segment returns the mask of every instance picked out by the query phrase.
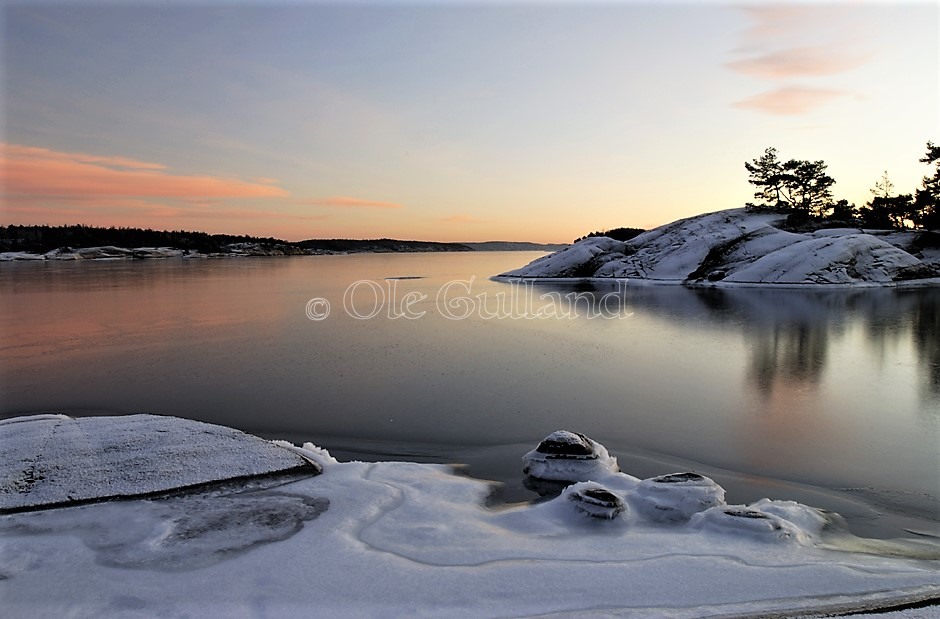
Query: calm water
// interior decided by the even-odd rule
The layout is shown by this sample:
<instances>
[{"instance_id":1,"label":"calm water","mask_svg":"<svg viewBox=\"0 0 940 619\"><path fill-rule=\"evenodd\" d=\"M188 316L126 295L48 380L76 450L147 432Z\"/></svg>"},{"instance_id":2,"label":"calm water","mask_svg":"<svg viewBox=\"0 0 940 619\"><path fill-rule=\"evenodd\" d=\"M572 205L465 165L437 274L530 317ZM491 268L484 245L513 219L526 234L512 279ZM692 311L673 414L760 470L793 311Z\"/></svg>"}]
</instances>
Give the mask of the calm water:
<instances>
[{"instance_id":1,"label":"calm water","mask_svg":"<svg viewBox=\"0 0 940 619\"><path fill-rule=\"evenodd\" d=\"M940 490L940 290L812 292L793 290L694 291L676 287L519 286L489 280L491 275L525 264L538 253L482 253L394 254L247 259L0 264L0 417L54 409L76 414L148 412L174 415L233 426L265 436L318 442L343 457L395 458L468 463L473 475L507 482L506 499L527 498L519 480L520 456L553 429L583 431L619 456L624 470L642 477L692 466L726 485L732 502L768 497L793 499L841 511L861 533L888 536L903 529L936 533Z\"/></svg>"}]
</instances>

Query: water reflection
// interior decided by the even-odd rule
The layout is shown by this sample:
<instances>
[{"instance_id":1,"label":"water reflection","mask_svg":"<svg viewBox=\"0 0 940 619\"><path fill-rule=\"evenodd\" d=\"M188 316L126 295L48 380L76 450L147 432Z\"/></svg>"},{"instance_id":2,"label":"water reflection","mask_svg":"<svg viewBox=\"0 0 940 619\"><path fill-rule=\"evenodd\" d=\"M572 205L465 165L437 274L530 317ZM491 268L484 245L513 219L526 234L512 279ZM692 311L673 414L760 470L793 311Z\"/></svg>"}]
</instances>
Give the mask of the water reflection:
<instances>
[{"instance_id":1,"label":"water reflection","mask_svg":"<svg viewBox=\"0 0 940 619\"><path fill-rule=\"evenodd\" d=\"M936 399L940 399L940 309L935 295L932 303L922 301L916 304L912 324L913 339L921 365L925 368L925 387L930 396Z\"/></svg>"},{"instance_id":2,"label":"water reflection","mask_svg":"<svg viewBox=\"0 0 940 619\"><path fill-rule=\"evenodd\" d=\"M465 454L523 443L561 428L579 430L626 454L644 450L729 470L832 487L879 488L908 497L939 497L938 479L940 291L693 290L671 286L626 287L615 284L538 284L529 290L487 278L535 258L514 253L464 252L452 254L349 255L246 260L4 265L0 270L0 417L44 410L164 413L229 426L271 437L349 446L378 456L416 457L412 445L428 446L437 461L465 461ZM487 463L493 479L519 479L518 455ZM333 311L325 320L311 320L305 309L312 298L327 299ZM379 295L383 291L384 308L369 319L351 315L347 299L368 316ZM396 318L410 297L415 318Z\"/></svg>"},{"instance_id":3,"label":"water reflection","mask_svg":"<svg viewBox=\"0 0 940 619\"><path fill-rule=\"evenodd\" d=\"M768 399L776 387L816 389L829 366L833 342L847 338L854 330L860 330L868 347L877 358L885 359L886 350L909 346L916 352L917 372L922 398L940 401L940 291L933 289L896 290L888 289L868 289L846 290L695 289L673 286L626 286L614 283L580 281L572 284L555 283L537 284L537 297L540 293L568 299L572 293L578 295L578 303L593 302L595 313L620 313L639 312L675 323L694 324L699 328L740 332L746 340L750 353L746 382Z\"/></svg>"},{"instance_id":4,"label":"water reflection","mask_svg":"<svg viewBox=\"0 0 940 619\"><path fill-rule=\"evenodd\" d=\"M757 389L769 397L772 393L777 379L812 385L817 384L825 365L828 346L827 333L825 329L814 329L798 324L795 328L775 327L771 332L759 335L753 345L752 361L749 373L749 380Z\"/></svg>"}]
</instances>

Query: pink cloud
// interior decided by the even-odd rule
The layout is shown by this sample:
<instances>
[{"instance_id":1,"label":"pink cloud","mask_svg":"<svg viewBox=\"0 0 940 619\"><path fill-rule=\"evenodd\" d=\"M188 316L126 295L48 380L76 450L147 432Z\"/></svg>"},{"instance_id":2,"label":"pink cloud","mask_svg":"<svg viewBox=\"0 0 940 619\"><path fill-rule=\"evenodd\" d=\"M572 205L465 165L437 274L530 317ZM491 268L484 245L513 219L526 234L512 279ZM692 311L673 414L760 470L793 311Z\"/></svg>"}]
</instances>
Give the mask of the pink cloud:
<instances>
[{"instance_id":1,"label":"pink cloud","mask_svg":"<svg viewBox=\"0 0 940 619\"><path fill-rule=\"evenodd\" d=\"M777 88L736 102L732 106L777 115L796 115L803 114L850 93L833 89L789 86L787 82L795 78L821 78L840 74L857 68L868 62L873 56L870 46L874 37L866 36L871 16L861 7L854 5L778 4L739 7L750 18L751 24L741 35L741 44L733 53L737 56L724 66L738 73L770 81Z\"/></svg>"},{"instance_id":2,"label":"pink cloud","mask_svg":"<svg viewBox=\"0 0 940 619\"><path fill-rule=\"evenodd\" d=\"M236 179L199 175L175 175L165 172L165 166L121 157L108 157L58 151L12 144L0 144L0 186L7 195L60 197L93 201L105 197L149 197L185 199L283 197L290 195L283 189L269 184L254 183Z\"/></svg>"},{"instance_id":3,"label":"pink cloud","mask_svg":"<svg viewBox=\"0 0 940 619\"><path fill-rule=\"evenodd\" d=\"M826 46L807 46L787 49L727 63L728 67L740 73L768 79L832 75L847 71L862 65L868 60L869 56L858 53L852 53Z\"/></svg>"},{"instance_id":4,"label":"pink cloud","mask_svg":"<svg viewBox=\"0 0 940 619\"><path fill-rule=\"evenodd\" d=\"M97 222L103 225L113 225L109 218L130 216L165 219L184 218L188 219L199 218L226 220L321 221L332 219L330 214L310 215L302 215L253 209L220 208L197 205L181 207L135 199L108 199L94 204L95 208L89 208L82 201L50 199L42 201L31 198L7 200L3 207L2 214L6 218L16 217L21 220L26 219L32 222L47 222L51 218L61 223L90 223ZM160 225L172 225L171 221Z\"/></svg>"},{"instance_id":5,"label":"pink cloud","mask_svg":"<svg viewBox=\"0 0 940 619\"><path fill-rule=\"evenodd\" d=\"M4 150L8 156L13 156L25 158L34 158L47 160L74 161L111 167L144 170L162 170L167 168L161 164L143 162L130 158L115 156L101 156L82 153L68 153L44 148L10 144L0 144L0 149Z\"/></svg>"},{"instance_id":6,"label":"pink cloud","mask_svg":"<svg viewBox=\"0 0 940 619\"><path fill-rule=\"evenodd\" d=\"M330 197L318 198L300 201L300 204L316 206L322 206L346 208L373 208L396 209L404 207L400 204L389 202L369 200L343 196L334 196Z\"/></svg>"},{"instance_id":7,"label":"pink cloud","mask_svg":"<svg viewBox=\"0 0 940 619\"><path fill-rule=\"evenodd\" d=\"M800 115L811 111L835 99L851 94L845 91L800 87L784 87L762 93L734 103L735 107L777 115Z\"/></svg>"},{"instance_id":8,"label":"pink cloud","mask_svg":"<svg viewBox=\"0 0 940 619\"><path fill-rule=\"evenodd\" d=\"M742 35L743 47L741 51L745 51L751 46L765 46L768 42L777 43L782 39L792 43L794 38L803 35L812 30L819 21L828 21L832 18L826 14L831 11L822 11L820 6L792 4L767 4L763 5L746 5L738 7L742 12L746 13L753 23Z\"/></svg>"}]
</instances>

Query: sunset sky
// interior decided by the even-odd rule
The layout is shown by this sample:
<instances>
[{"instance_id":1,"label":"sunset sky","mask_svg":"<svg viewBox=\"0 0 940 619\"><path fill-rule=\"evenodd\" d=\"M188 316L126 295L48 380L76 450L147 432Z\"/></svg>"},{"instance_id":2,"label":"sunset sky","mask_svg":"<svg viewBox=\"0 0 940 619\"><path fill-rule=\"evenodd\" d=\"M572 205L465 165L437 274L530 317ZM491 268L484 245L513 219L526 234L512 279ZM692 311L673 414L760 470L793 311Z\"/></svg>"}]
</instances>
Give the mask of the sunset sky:
<instances>
[{"instance_id":1,"label":"sunset sky","mask_svg":"<svg viewBox=\"0 0 940 619\"><path fill-rule=\"evenodd\" d=\"M1 224L90 224L275 236L286 239L387 237L445 241L522 240L565 243L590 231L621 226L652 227L689 215L743 205L754 194L742 164L774 145L784 159L824 159L837 182L834 194L861 205L885 169L899 192L912 192L929 169L919 162L928 140L940 142L939 6L934 3L651 3L527 3L475 2L280 3L170 2L156 3L0 2L2 25Z\"/></svg>"}]
</instances>

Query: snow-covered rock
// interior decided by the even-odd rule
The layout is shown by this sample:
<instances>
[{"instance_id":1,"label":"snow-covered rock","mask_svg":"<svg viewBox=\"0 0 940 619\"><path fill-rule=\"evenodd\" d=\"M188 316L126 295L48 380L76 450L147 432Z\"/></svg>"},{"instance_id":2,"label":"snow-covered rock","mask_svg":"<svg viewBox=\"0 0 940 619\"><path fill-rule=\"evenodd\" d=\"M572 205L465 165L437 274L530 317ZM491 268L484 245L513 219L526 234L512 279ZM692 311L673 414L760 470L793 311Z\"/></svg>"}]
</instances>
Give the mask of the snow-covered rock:
<instances>
[{"instance_id":1,"label":"snow-covered rock","mask_svg":"<svg viewBox=\"0 0 940 619\"><path fill-rule=\"evenodd\" d=\"M683 219L646 232L625 242L603 237L588 238L558 252L538 259L524 267L501 275L513 278L608 278L709 285L732 284L756 285L777 284L817 285L890 285L900 282L923 281L940 284L940 272L930 256L912 254L914 232L880 236L855 229L830 229L807 233L790 232L779 228L786 217L779 214L750 212L743 209L732 209Z\"/></svg>"},{"instance_id":2,"label":"snow-covered rock","mask_svg":"<svg viewBox=\"0 0 940 619\"><path fill-rule=\"evenodd\" d=\"M722 506L711 508L694 516L690 522L690 526L694 529L733 534L739 537L745 536L756 540L770 542L805 542L805 537L796 525L778 516L743 506Z\"/></svg>"},{"instance_id":3,"label":"snow-covered rock","mask_svg":"<svg viewBox=\"0 0 940 619\"><path fill-rule=\"evenodd\" d=\"M604 520L612 520L627 511L627 506L622 497L597 482L581 482L572 485L565 489L561 496L566 500L568 500L576 511L589 517Z\"/></svg>"},{"instance_id":4,"label":"snow-covered rock","mask_svg":"<svg viewBox=\"0 0 940 619\"><path fill-rule=\"evenodd\" d=\"M0 252L0 262L27 261L45 260L46 259L44 255L36 254L28 252Z\"/></svg>"},{"instance_id":5,"label":"snow-covered rock","mask_svg":"<svg viewBox=\"0 0 940 619\"><path fill-rule=\"evenodd\" d=\"M312 458L234 429L195 421L153 415L71 418L60 415L37 415L0 421L0 513L110 499L149 495L222 481L280 474L318 474L322 468Z\"/></svg>"},{"instance_id":6,"label":"snow-covered rock","mask_svg":"<svg viewBox=\"0 0 940 619\"><path fill-rule=\"evenodd\" d=\"M581 434L563 430L559 430L552 433L540 442L538 446L523 457L524 464L523 473L537 479L570 482L589 481L618 471L616 459L612 457L604 446Z\"/></svg>"},{"instance_id":7,"label":"snow-covered rock","mask_svg":"<svg viewBox=\"0 0 940 619\"><path fill-rule=\"evenodd\" d=\"M691 472L683 472L656 477L641 481L631 496L631 503L644 517L654 522L686 522L695 514L710 508L724 505L725 490L710 478Z\"/></svg>"}]
</instances>

